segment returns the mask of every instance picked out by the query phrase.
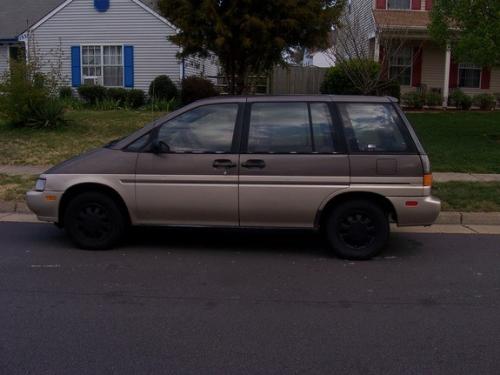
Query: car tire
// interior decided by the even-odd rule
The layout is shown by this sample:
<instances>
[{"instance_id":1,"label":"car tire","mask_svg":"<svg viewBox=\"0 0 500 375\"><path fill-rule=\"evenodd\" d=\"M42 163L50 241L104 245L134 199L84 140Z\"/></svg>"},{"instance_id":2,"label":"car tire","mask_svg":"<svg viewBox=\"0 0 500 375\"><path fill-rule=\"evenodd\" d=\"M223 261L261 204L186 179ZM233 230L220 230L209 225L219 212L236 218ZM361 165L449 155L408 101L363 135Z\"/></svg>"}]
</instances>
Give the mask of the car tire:
<instances>
[{"instance_id":1,"label":"car tire","mask_svg":"<svg viewBox=\"0 0 500 375\"><path fill-rule=\"evenodd\" d=\"M120 240L123 236L126 230L127 222L116 201L107 195L97 192L88 192L75 196L69 203L65 211L64 222L66 231L73 242L77 247L87 250L105 250L113 248Z\"/></svg>"},{"instance_id":2,"label":"car tire","mask_svg":"<svg viewBox=\"0 0 500 375\"><path fill-rule=\"evenodd\" d=\"M354 260L363 260L370 259L379 254L386 245L388 241L390 231L388 215L380 206L373 202L365 200L358 200L345 202L333 207L326 221L326 237L334 253L338 256L342 258Z\"/></svg>"}]
</instances>

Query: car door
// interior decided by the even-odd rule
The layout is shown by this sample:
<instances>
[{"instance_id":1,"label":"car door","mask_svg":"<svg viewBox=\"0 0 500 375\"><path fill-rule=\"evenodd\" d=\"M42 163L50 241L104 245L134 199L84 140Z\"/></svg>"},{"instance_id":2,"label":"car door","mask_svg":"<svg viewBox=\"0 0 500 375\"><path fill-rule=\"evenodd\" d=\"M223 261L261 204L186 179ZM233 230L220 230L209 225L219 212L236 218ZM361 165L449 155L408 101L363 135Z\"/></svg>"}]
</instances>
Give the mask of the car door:
<instances>
[{"instance_id":1,"label":"car door","mask_svg":"<svg viewBox=\"0 0 500 375\"><path fill-rule=\"evenodd\" d=\"M238 225L238 147L234 142L241 104L235 102L202 105L187 111L163 124L156 130L158 134L157 139L170 149L165 153L141 152L138 157L136 172L136 194L137 214L141 223L194 225Z\"/></svg>"},{"instance_id":2,"label":"car door","mask_svg":"<svg viewBox=\"0 0 500 375\"><path fill-rule=\"evenodd\" d=\"M319 207L326 199L349 185L349 161L335 121L333 119L329 102L286 101L266 102L250 98L246 110L242 153L240 157L240 225L245 226L313 227Z\"/></svg>"}]
</instances>

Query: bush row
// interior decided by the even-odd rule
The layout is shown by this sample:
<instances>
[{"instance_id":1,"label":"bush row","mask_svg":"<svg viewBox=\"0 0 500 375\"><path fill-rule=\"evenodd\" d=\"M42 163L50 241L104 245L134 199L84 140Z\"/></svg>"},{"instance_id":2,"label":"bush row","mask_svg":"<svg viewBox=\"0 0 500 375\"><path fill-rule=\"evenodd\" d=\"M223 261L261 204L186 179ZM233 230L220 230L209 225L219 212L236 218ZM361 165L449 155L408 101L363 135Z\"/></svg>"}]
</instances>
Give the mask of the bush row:
<instances>
[{"instance_id":1,"label":"bush row","mask_svg":"<svg viewBox=\"0 0 500 375\"><path fill-rule=\"evenodd\" d=\"M150 85L149 90L150 104L155 108L162 110L166 109L170 110L180 102L183 104L188 104L197 100L218 95L218 93L212 82L204 78L195 76L190 76L182 81L180 92L168 76L158 76ZM143 106L147 103L144 91L136 89L114 88L108 88L98 85L83 85L78 88L79 97L87 104L99 109L131 108L135 109ZM61 99L70 103L72 98L72 90L68 87L62 87L58 93Z\"/></svg>"},{"instance_id":2,"label":"bush row","mask_svg":"<svg viewBox=\"0 0 500 375\"><path fill-rule=\"evenodd\" d=\"M478 94L471 97L458 88L457 90L452 91L448 99L448 105L453 106L461 110L469 110L474 105L478 107L482 110L492 110L495 108L497 99L495 95L484 93ZM443 98L441 94L436 92L422 92L412 91L402 95L401 100L402 104L413 109L422 109L425 105L431 107L442 106Z\"/></svg>"}]
</instances>

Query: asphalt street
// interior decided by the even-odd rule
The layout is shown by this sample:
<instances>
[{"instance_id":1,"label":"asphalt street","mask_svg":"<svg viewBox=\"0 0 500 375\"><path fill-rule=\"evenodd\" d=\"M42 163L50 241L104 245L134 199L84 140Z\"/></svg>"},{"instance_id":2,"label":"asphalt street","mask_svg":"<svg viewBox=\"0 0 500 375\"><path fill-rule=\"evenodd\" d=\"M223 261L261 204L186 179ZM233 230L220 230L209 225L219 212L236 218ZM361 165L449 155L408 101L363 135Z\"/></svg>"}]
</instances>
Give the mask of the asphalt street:
<instances>
[{"instance_id":1,"label":"asphalt street","mask_svg":"<svg viewBox=\"0 0 500 375\"><path fill-rule=\"evenodd\" d=\"M164 228L135 230L123 248L106 252L88 252L74 249L62 231L48 224L0 223L0 374L386 374L500 374L500 235L395 233L391 237L390 246L383 255L371 261L353 262L330 257L317 233L297 231L275 231L168 229Z\"/></svg>"}]
</instances>

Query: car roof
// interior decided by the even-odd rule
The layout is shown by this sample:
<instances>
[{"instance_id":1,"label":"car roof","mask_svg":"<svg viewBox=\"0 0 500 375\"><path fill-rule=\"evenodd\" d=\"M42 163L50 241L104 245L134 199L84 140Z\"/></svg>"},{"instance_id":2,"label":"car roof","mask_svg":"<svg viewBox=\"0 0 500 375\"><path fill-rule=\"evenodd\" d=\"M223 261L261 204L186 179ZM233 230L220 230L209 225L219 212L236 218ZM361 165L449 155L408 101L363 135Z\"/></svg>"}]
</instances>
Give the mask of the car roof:
<instances>
[{"instance_id":1,"label":"car roof","mask_svg":"<svg viewBox=\"0 0 500 375\"><path fill-rule=\"evenodd\" d=\"M275 102L318 101L345 102L365 102L382 103L397 102L397 99L387 96L374 96L352 95L266 95L244 96L223 96L225 95L200 100L195 102L197 107L201 104L239 102Z\"/></svg>"}]
</instances>

